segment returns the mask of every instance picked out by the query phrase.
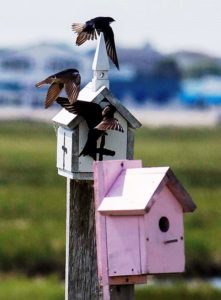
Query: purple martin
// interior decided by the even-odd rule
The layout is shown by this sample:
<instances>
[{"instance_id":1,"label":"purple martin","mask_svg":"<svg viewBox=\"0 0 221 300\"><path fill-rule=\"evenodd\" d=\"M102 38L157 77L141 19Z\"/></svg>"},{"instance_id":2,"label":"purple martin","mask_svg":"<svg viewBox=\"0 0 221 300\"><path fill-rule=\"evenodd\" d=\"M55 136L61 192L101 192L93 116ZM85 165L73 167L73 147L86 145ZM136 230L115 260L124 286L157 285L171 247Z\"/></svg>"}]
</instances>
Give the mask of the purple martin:
<instances>
[{"instance_id":1,"label":"purple martin","mask_svg":"<svg viewBox=\"0 0 221 300\"><path fill-rule=\"evenodd\" d=\"M97 148L97 140L101 137L103 140L103 147L104 143L105 135L107 135L106 130L116 130L122 132L124 131L122 127L116 118L114 118L114 113L116 112L116 108L111 105L107 105L103 110L99 104L78 100L75 103L71 104L68 102L67 98L62 97L58 97L56 101L59 104L71 113L73 113L83 117L85 120L89 129L87 141L82 151L79 156L84 155L82 156L90 155L95 161L97 152L102 155L107 155L114 156L115 152L108 149L102 148L104 147Z\"/></svg>"},{"instance_id":2,"label":"purple martin","mask_svg":"<svg viewBox=\"0 0 221 300\"><path fill-rule=\"evenodd\" d=\"M72 30L76 33L78 34L76 41L76 43L78 46L82 45L85 41L97 39L97 34L100 35L100 32L103 32L107 51L107 53L110 58L117 68L118 69L119 69L119 65L116 50L113 31L110 25L113 21L115 21L113 18L109 17L97 17L90 20L83 24L81 23L73 23L72 26Z\"/></svg>"},{"instance_id":3,"label":"purple martin","mask_svg":"<svg viewBox=\"0 0 221 300\"><path fill-rule=\"evenodd\" d=\"M64 88L68 97L69 102L72 104L76 101L80 90L80 87L81 77L78 70L76 69L67 69L52 75L41 81L36 84L36 87L40 87L44 85L45 84L50 84L45 101L45 108L47 108L56 100L63 88Z\"/></svg>"}]
</instances>

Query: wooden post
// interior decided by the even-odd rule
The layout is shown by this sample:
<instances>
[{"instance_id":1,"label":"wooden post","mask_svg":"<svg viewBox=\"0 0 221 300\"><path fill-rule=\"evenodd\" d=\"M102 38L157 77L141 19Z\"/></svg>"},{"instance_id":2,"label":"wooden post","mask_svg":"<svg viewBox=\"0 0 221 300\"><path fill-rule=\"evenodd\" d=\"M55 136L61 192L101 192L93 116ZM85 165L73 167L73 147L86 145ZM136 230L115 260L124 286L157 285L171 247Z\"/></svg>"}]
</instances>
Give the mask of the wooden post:
<instances>
[{"instance_id":1,"label":"wooden post","mask_svg":"<svg viewBox=\"0 0 221 300\"><path fill-rule=\"evenodd\" d=\"M110 299L113 300L134 300L134 285L122 285L120 286L111 286L110 289Z\"/></svg>"},{"instance_id":2,"label":"wooden post","mask_svg":"<svg viewBox=\"0 0 221 300\"><path fill-rule=\"evenodd\" d=\"M65 296L65 300L99 300L99 294L97 272L96 245L95 222L94 200L93 181L80 181L67 179L67 201L66 246L66 277Z\"/></svg>"}]
</instances>

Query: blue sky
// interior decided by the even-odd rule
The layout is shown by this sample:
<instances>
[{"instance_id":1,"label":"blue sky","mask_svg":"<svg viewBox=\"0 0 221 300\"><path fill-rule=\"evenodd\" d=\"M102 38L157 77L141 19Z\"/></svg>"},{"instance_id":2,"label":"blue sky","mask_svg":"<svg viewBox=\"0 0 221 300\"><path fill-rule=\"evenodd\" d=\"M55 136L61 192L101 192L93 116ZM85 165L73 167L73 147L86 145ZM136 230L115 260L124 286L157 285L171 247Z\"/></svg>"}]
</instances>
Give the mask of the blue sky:
<instances>
[{"instance_id":1,"label":"blue sky","mask_svg":"<svg viewBox=\"0 0 221 300\"><path fill-rule=\"evenodd\" d=\"M0 15L0 47L29 45L41 41L63 41L71 44L74 39L74 34L71 30L71 23L80 21L79 22L87 20L96 16L111 16L117 21L112 24L115 34L116 44L121 46L132 47L142 45L149 42L160 51L165 52L169 52L184 49L198 51L198 50L221 56L221 40L220 36L221 22L221 0L127 0L64 0L60 1L56 0L21 0L17 1L13 0L2 0ZM89 44L82 46L86 49L91 46Z\"/></svg>"}]
</instances>

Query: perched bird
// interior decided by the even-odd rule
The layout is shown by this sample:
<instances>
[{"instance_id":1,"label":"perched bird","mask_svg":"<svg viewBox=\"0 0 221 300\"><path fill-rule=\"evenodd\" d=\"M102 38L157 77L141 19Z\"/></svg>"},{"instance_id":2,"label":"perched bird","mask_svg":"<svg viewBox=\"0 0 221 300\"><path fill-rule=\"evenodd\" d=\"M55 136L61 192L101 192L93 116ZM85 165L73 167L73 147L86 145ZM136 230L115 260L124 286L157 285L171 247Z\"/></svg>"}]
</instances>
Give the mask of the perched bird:
<instances>
[{"instance_id":1,"label":"perched bird","mask_svg":"<svg viewBox=\"0 0 221 300\"><path fill-rule=\"evenodd\" d=\"M83 24L81 23L73 23L72 26L72 30L76 33L78 34L76 41L76 43L78 46L82 45L85 41L97 39L97 34L100 35L100 32L103 32L107 51L108 56L109 56L112 61L116 66L119 70L119 65L116 50L113 31L110 25L113 21L115 21L113 18L109 17L97 17L90 20Z\"/></svg>"},{"instance_id":2,"label":"perched bird","mask_svg":"<svg viewBox=\"0 0 221 300\"><path fill-rule=\"evenodd\" d=\"M107 105L103 110L100 105L95 103L77 100L75 103L71 104L68 102L67 98L62 97L58 97L56 101L59 104L71 113L73 113L83 117L85 120L89 128L87 141L82 151L79 156L84 155L82 156L90 155L95 161L97 152L101 155L109 155L114 156L116 152L104 148L105 139L105 135L107 135L106 130L116 130L122 132L124 131L118 120L114 116L115 111L116 113L116 108L111 105ZM100 148L97 148L97 141L101 136L101 144Z\"/></svg>"},{"instance_id":3,"label":"perched bird","mask_svg":"<svg viewBox=\"0 0 221 300\"><path fill-rule=\"evenodd\" d=\"M45 84L50 84L45 101L45 108L47 108L56 100L63 88L64 88L68 97L69 102L72 104L76 101L80 90L80 86L81 78L78 70L76 69L67 69L52 75L41 81L36 84L36 87L40 87L44 85Z\"/></svg>"}]
</instances>

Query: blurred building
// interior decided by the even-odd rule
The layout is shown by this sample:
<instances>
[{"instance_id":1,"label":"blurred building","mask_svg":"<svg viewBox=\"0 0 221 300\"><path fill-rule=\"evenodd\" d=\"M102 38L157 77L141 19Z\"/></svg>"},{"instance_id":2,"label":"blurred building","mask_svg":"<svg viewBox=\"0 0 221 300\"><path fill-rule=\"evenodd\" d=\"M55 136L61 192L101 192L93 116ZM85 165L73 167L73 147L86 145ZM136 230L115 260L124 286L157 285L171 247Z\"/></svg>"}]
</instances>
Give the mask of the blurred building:
<instances>
[{"instance_id":1,"label":"blurred building","mask_svg":"<svg viewBox=\"0 0 221 300\"><path fill-rule=\"evenodd\" d=\"M52 74L67 68L73 67L78 68L80 67L83 74L83 77L86 81L89 76L87 69L89 62L89 57L85 54L79 61L79 56L70 48L65 45L56 45L42 44L18 51L11 51L0 54L0 104L7 105L41 106L46 92L47 88L37 89L34 84Z\"/></svg>"},{"instance_id":2,"label":"blurred building","mask_svg":"<svg viewBox=\"0 0 221 300\"><path fill-rule=\"evenodd\" d=\"M166 56L161 54L148 44L143 47L126 49L118 48L117 50L120 66L119 72L110 61L110 86L111 90L122 102L129 101L136 105L145 104L149 102L164 105L168 103L171 99L179 97L184 105L194 104L205 103L211 103L210 94L213 93L212 88L216 88L213 84L208 93L203 95L199 94L193 96L191 90L193 86L192 80L201 89L202 85L198 83L203 79L205 75L215 74L217 76L221 76L221 60L210 57L206 55L188 52L178 52ZM68 68L76 68L80 70L82 81L82 87L92 79L92 72L91 67L95 49L86 52L83 48L79 48L75 46L69 46L65 44L50 44L44 43L27 48L18 50L0 50L0 105L34 107L43 107L44 98L48 87L36 88L34 84L52 74ZM199 97L201 100L194 100ZM219 94L218 90L215 95Z\"/></svg>"},{"instance_id":3,"label":"blurred building","mask_svg":"<svg viewBox=\"0 0 221 300\"><path fill-rule=\"evenodd\" d=\"M206 77L195 79L187 79L182 82L182 87L179 96L180 99L183 104L190 107L194 107L202 109L204 109L210 106L220 105L221 103L221 78L217 76L204 76Z\"/></svg>"}]
</instances>

